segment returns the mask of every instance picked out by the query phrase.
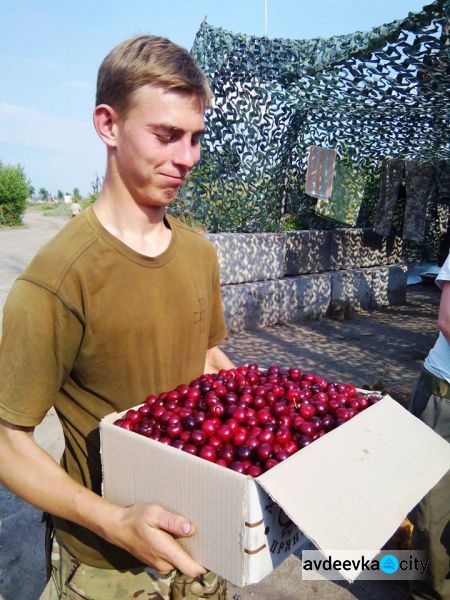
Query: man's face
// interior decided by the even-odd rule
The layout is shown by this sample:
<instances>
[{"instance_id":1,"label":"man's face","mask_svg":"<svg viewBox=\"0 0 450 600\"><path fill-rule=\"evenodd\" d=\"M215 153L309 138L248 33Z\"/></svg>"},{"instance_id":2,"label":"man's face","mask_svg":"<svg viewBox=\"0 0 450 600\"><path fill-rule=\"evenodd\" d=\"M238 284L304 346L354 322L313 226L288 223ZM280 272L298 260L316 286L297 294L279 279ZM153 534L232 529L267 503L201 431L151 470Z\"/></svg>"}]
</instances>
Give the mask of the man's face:
<instances>
[{"instance_id":1,"label":"man's face","mask_svg":"<svg viewBox=\"0 0 450 600\"><path fill-rule=\"evenodd\" d=\"M115 152L115 162L119 177L136 203L142 206L167 206L175 200L178 190L189 172L200 158L200 139L204 129L204 110L201 102L194 96L177 92L168 91L156 86L146 85L135 91L130 99L130 104L125 116L117 120L117 134Z\"/></svg>"}]
</instances>

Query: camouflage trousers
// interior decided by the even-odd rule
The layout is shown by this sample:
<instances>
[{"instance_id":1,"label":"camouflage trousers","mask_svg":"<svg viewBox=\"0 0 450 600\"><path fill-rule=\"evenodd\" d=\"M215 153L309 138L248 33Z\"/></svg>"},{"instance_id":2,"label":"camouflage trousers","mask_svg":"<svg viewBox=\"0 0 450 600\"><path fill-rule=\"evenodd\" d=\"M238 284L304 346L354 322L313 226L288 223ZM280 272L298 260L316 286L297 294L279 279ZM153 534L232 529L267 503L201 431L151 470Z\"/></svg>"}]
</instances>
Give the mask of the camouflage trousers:
<instances>
[{"instance_id":1,"label":"camouflage trousers","mask_svg":"<svg viewBox=\"0 0 450 600\"><path fill-rule=\"evenodd\" d=\"M435 219L440 220L440 214L436 214L437 210L435 206L439 198L437 178L433 161L406 161L396 158L383 161L380 177L380 191L379 200L374 217L374 231L380 235L386 236L390 234L393 223L396 219L395 214L397 210L402 186L404 180L406 201L402 218L403 225L402 239L422 242L425 237L427 213L428 207L434 207ZM439 169L442 190L445 194L445 184L441 165Z\"/></svg>"},{"instance_id":2,"label":"camouflage trousers","mask_svg":"<svg viewBox=\"0 0 450 600\"><path fill-rule=\"evenodd\" d=\"M430 563L425 573L424 579L409 581L409 587L412 600L431 599L436 600L449 600L450 594L450 470L429 492L411 512L409 517L414 526L410 549L423 551ZM438 389L430 389L430 375L424 369L419 378L410 406L410 411L450 443L450 396L448 392L448 384L444 381L434 377L434 382Z\"/></svg>"},{"instance_id":3,"label":"camouflage trousers","mask_svg":"<svg viewBox=\"0 0 450 600\"><path fill-rule=\"evenodd\" d=\"M148 567L121 571L97 568L81 563L67 552L54 538L53 542L51 563L52 571L50 579L40 598L42 600L126 600L130 599L145 600L198 600L203 598L213 600L225 600L227 596L226 581L209 571L204 575L194 579L182 574L175 570L166 575L162 575Z\"/></svg>"}]
</instances>

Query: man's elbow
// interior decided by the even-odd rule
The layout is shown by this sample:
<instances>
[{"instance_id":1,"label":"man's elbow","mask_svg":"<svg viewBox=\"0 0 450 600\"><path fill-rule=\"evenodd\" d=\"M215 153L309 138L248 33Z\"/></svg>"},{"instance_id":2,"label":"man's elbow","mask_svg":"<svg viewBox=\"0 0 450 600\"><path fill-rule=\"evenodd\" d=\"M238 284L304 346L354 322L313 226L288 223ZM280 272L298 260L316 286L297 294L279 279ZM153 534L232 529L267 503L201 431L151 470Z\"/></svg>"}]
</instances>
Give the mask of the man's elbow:
<instances>
[{"instance_id":1,"label":"man's elbow","mask_svg":"<svg viewBox=\"0 0 450 600\"><path fill-rule=\"evenodd\" d=\"M438 319L437 324L437 326L439 330L443 335L448 343L450 344L450 321L447 317L442 319Z\"/></svg>"}]
</instances>

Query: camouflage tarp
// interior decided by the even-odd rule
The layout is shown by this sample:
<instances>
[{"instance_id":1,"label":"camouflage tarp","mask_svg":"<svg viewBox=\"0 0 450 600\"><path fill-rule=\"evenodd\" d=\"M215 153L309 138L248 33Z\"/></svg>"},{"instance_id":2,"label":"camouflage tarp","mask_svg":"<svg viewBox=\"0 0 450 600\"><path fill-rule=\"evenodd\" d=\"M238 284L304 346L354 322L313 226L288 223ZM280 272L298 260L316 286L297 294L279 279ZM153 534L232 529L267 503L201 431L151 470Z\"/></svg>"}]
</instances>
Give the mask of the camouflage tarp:
<instances>
[{"instance_id":1,"label":"camouflage tarp","mask_svg":"<svg viewBox=\"0 0 450 600\"><path fill-rule=\"evenodd\" d=\"M212 231L273 231L279 229L281 217L286 213L304 216L309 226L314 226L314 200L304 194L308 146L315 145L336 148L339 157L345 155L364 171L378 169L379 161L387 157L400 157L404 159L444 159L450 157L449 39L448 30L450 0L437 0L416 14L410 13L406 19L377 27L370 32L306 40L271 39L231 33L203 22L197 34L192 52L210 80L215 99L213 108L207 113L207 129L202 160L181 200L183 206ZM362 207L361 215L372 213Z\"/></svg>"}]
</instances>

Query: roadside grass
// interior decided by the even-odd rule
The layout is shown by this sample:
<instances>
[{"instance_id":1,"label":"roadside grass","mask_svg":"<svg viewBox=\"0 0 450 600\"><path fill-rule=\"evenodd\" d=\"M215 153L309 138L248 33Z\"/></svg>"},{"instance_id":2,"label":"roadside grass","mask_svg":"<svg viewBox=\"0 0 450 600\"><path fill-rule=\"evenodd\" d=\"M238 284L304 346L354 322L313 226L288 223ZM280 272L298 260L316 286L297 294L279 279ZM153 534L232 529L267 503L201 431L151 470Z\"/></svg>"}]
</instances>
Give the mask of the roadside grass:
<instances>
[{"instance_id":1,"label":"roadside grass","mask_svg":"<svg viewBox=\"0 0 450 600\"><path fill-rule=\"evenodd\" d=\"M57 202L55 203L29 203L27 207L28 209L42 214L46 216L58 216L70 218L71 214L70 205L63 202Z\"/></svg>"}]
</instances>

